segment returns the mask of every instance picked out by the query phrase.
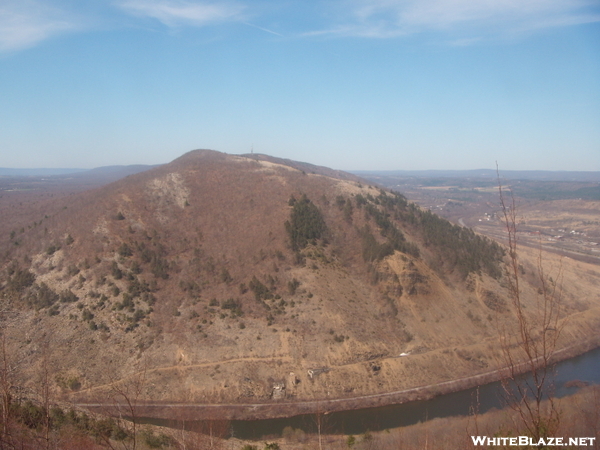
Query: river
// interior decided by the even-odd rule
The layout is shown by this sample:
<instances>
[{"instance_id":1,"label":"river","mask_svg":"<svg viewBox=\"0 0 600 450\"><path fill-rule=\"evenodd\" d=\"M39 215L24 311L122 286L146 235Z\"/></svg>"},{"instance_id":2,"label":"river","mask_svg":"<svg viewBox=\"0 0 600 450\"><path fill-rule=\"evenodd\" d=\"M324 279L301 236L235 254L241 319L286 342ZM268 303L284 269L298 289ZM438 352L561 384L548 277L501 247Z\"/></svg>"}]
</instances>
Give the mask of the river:
<instances>
[{"instance_id":1,"label":"river","mask_svg":"<svg viewBox=\"0 0 600 450\"><path fill-rule=\"evenodd\" d=\"M338 434L349 434L358 435L368 431L375 431L410 425L435 418L470 414L474 406L478 404L478 411L482 413L494 408L504 407L500 382L494 382L475 388L443 395L424 401L417 401L381 407L338 412L322 415L320 419L324 432ZM571 359L555 364L554 395L560 397L575 393L578 388L566 383L576 380L589 384L600 384L600 347ZM308 433L316 432L317 415L311 414L286 418L243 421L231 421L229 425L232 436L244 439L260 439L269 436L280 436L285 427L301 429ZM149 420L149 422L179 428L183 426L182 422L168 424L163 420L159 421ZM185 425L185 429L198 429L196 423L187 421Z\"/></svg>"}]
</instances>

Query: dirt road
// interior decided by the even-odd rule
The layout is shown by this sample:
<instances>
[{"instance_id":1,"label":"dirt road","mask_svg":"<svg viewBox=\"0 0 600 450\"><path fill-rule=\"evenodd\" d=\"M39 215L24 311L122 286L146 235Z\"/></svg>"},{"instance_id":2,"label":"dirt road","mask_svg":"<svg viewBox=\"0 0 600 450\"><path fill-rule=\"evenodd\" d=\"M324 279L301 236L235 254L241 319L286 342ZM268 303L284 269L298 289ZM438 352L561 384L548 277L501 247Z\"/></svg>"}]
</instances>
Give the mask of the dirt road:
<instances>
[{"instance_id":1,"label":"dirt road","mask_svg":"<svg viewBox=\"0 0 600 450\"><path fill-rule=\"evenodd\" d=\"M299 401L279 401L248 403L235 403L221 404L199 403L157 402L139 401L136 406L136 416L170 420L206 420L215 419L244 420L265 419L319 413L367 408L408 402L418 400L426 400L436 396L466 389L499 380L502 372L496 369L474 375L432 384L389 392L334 399ZM556 361L567 359L600 346L600 336L587 341L575 344L557 351L555 355ZM96 402L92 403L77 402L76 405L91 411L105 414L125 409L125 405ZM523 363L520 368L523 372L527 370L529 364Z\"/></svg>"}]
</instances>

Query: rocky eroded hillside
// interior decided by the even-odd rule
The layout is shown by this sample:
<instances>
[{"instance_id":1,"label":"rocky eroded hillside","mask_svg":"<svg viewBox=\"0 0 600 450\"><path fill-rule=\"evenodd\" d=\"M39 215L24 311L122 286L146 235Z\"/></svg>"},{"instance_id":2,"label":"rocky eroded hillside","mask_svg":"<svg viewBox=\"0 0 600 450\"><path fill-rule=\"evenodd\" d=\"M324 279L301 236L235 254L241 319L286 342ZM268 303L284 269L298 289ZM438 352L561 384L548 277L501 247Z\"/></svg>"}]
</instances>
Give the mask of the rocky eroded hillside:
<instances>
[{"instance_id":1,"label":"rocky eroded hillside","mask_svg":"<svg viewBox=\"0 0 600 450\"><path fill-rule=\"evenodd\" d=\"M5 353L12 362L14 385L24 386L24 396L39 392L42 373L57 399L104 400L113 388L135 382L140 388L140 398L154 401L210 403L248 403L352 397L430 384L494 370L501 359L499 331L514 322L504 269L505 252L499 244L448 222L408 202L402 195L378 188L350 175L259 155L234 156L211 151L193 151L164 166L130 176L107 186L46 202L35 221L21 224L2 237L1 292ZM563 260L561 274L551 281L562 287L561 322L566 318L559 345L563 347L587 340L600 323L597 267ZM536 253L524 254L520 268L522 296L526 308L533 312L541 290ZM558 273L558 262L550 259L546 276Z\"/></svg>"}]
</instances>

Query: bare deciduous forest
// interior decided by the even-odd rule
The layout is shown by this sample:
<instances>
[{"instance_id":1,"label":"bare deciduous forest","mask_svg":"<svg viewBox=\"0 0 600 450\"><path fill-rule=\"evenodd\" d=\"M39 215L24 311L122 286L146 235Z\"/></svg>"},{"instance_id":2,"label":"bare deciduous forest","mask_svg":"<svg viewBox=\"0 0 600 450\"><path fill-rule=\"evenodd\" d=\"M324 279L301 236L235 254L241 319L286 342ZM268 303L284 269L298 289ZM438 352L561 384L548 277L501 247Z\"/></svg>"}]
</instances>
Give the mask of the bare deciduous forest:
<instances>
[{"instance_id":1,"label":"bare deciduous forest","mask_svg":"<svg viewBox=\"0 0 600 450\"><path fill-rule=\"evenodd\" d=\"M88 192L49 191L3 194L2 250L3 256L0 313L1 449L271 449L401 449L475 448L471 436L528 436L537 442L551 437L598 437L600 394L596 386L583 387L576 395L559 399L553 396L553 364L560 359L598 344L590 334L598 326L597 264L545 251L545 242L520 246L521 214L516 198L500 182L496 215L504 229L498 241L446 220L408 200L404 195L311 166L315 173L269 158L237 157L209 152L193 152L172 163ZM473 399L470 416L435 419L411 426L350 436L330 432L332 404L355 401L355 407L373 406L368 399L406 390L421 400L457 389L452 380L465 380L466 386L485 375L503 382L505 409L480 413L477 399ZM231 435L230 417L207 406L202 417L215 419L197 423L182 413L185 404L227 405L238 415L245 403L281 409L286 404L310 405L314 422L309 431L291 427L260 442L243 441ZM149 425L143 417L150 407L174 418L169 427Z\"/></svg>"}]
</instances>

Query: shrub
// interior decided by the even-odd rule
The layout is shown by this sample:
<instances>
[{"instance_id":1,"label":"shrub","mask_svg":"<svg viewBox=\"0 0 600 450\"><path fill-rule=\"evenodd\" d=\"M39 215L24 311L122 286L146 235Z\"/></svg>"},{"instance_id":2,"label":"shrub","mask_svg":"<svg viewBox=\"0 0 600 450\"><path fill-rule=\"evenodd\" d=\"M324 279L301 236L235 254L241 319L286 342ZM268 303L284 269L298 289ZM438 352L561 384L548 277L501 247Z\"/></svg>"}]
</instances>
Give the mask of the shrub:
<instances>
[{"instance_id":1,"label":"shrub","mask_svg":"<svg viewBox=\"0 0 600 450\"><path fill-rule=\"evenodd\" d=\"M167 260L159 256L155 256L151 262L150 269L153 274L156 278L169 279L169 268L170 270L169 264Z\"/></svg>"},{"instance_id":2,"label":"shrub","mask_svg":"<svg viewBox=\"0 0 600 450\"><path fill-rule=\"evenodd\" d=\"M123 276L123 274L118 265L114 260L111 265L111 273L114 279L118 280L122 278Z\"/></svg>"},{"instance_id":3,"label":"shrub","mask_svg":"<svg viewBox=\"0 0 600 450\"><path fill-rule=\"evenodd\" d=\"M352 203L349 199L343 209L344 217L344 218L347 223L352 223L353 209Z\"/></svg>"},{"instance_id":4,"label":"shrub","mask_svg":"<svg viewBox=\"0 0 600 450\"><path fill-rule=\"evenodd\" d=\"M243 315L242 306L240 302L239 301L232 298L229 298L229 299L223 302L222 301L221 307L222 309L226 309L231 311L231 315L232 317L241 316Z\"/></svg>"},{"instance_id":5,"label":"shrub","mask_svg":"<svg viewBox=\"0 0 600 450\"><path fill-rule=\"evenodd\" d=\"M226 268L223 268L221 272L221 276L220 277L222 282L228 284L233 280L229 272Z\"/></svg>"},{"instance_id":6,"label":"shrub","mask_svg":"<svg viewBox=\"0 0 600 450\"><path fill-rule=\"evenodd\" d=\"M360 194L357 194L355 198L357 205L358 208L360 208L367 203L366 199Z\"/></svg>"},{"instance_id":7,"label":"shrub","mask_svg":"<svg viewBox=\"0 0 600 450\"><path fill-rule=\"evenodd\" d=\"M67 275L70 277L72 277L78 274L79 274L80 270L73 264L70 264L67 269Z\"/></svg>"},{"instance_id":8,"label":"shrub","mask_svg":"<svg viewBox=\"0 0 600 450\"><path fill-rule=\"evenodd\" d=\"M134 261L131 266L131 272L136 275L142 273L142 269L138 261Z\"/></svg>"},{"instance_id":9,"label":"shrub","mask_svg":"<svg viewBox=\"0 0 600 450\"><path fill-rule=\"evenodd\" d=\"M356 441L356 439L353 435L349 435L346 440L346 445L350 448L351 448L355 445Z\"/></svg>"},{"instance_id":10,"label":"shrub","mask_svg":"<svg viewBox=\"0 0 600 450\"><path fill-rule=\"evenodd\" d=\"M28 270L24 269L16 268L13 273L10 279L8 284L10 288L18 292L21 292L34 283L35 279L35 275Z\"/></svg>"},{"instance_id":11,"label":"shrub","mask_svg":"<svg viewBox=\"0 0 600 450\"><path fill-rule=\"evenodd\" d=\"M133 297L127 293L123 293L123 301L119 304L118 309L127 309L132 312L133 312L134 308L134 304Z\"/></svg>"},{"instance_id":12,"label":"shrub","mask_svg":"<svg viewBox=\"0 0 600 450\"><path fill-rule=\"evenodd\" d=\"M132 318L133 323L137 323L146 317L147 313L147 312L140 309L136 309Z\"/></svg>"},{"instance_id":13,"label":"shrub","mask_svg":"<svg viewBox=\"0 0 600 450\"><path fill-rule=\"evenodd\" d=\"M269 289L254 276L253 277L249 284L250 288L253 292L257 301L261 301L266 300L272 298L272 295Z\"/></svg>"},{"instance_id":14,"label":"shrub","mask_svg":"<svg viewBox=\"0 0 600 450\"><path fill-rule=\"evenodd\" d=\"M39 286L35 284L26 299L29 306L34 308L38 310L44 308L49 307L59 300L59 295L57 294L44 283L42 282Z\"/></svg>"},{"instance_id":15,"label":"shrub","mask_svg":"<svg viewBox=\"0 0 600 450\"><path fill-rule=\"evenodd\" d=\"M98 437L113 438L118 440L122 440L125 438L118 439L116 438L124 434L127 436L125 432L118 426L112 418L108 418L106 419L102 419L95 421L91 424L90 430L93 435ZM70 414L72 418L69 421L73 423L78 423L79 419L76 414L72 409L67 415L68 418Z\"/></svg>"},{"instance_id":16,"label":"shrub","mask_svg":"<svg viewBox=\"0 0 600 450\"><path fill-rule=\"evenodd\" d=\"M70 290L65 290L61 292L60 297L60 302L65 303L73 303L78 301L80 299Z\"/></svg>"},{"instance_id":17,"label":"shrub","mask_svg":"<svg viewBox=\"0 0 600 450\"><path fill-rule=\"evenodd\" d=\"M74 377L73 377L68 380L67 379L67 384L68 388L72 390L72 391L76 391L80 389L82 385L78 378ZM61 410L60 410L61 412L63 411Z\"/></svg>"},{"instance_id":18,"label":"shrub","mask_svg":"<svg viewBox=\"0 0 600 450\"><path fill-rule=\"evenodd\" d=\"M122 243L119 247L117 251L120 257L129 257L133 255L133 252L129 245L125 243Z\"/></svg>"},{"instance_id":19,"label":"shrub","mask_svg":"<svg viewBox=\"0 0 600 450\"><path fill-rule=\"evenodd\" d=\"M138 279L134 277L130 282L128 286L128 293L134 298L139 297L141 294L149 291L149 287L147 283Z\"/></svg>"},{"instance_id":20,"label":"shrub","mask_svg":"<svg viewBox=\"0 0 600 450\"><path fill-rule=\"evenodd\" d=\"M306 433L301 429L295 429L290 426L286 426L282 431L282 436L286 441L291 442L305 442L307 439Z\"/></svg>"},{"instance_id":21,"label":"shrub","mask_svg":"<svg viewBox=\"0 0 600 450\"><path fill-rule=\"evenodd\" d=\"M31 429L35 429L43 423L46 411L40 406L35 405L30 401L28 401L23 404L12 405L13 412L17 419L19 421Z\"/></svg>"},{"instance_id":22,"label":"shrub","mask_svg":"<svg viewBox=\"0 0 600 450\"><path fill-rule=\"evenodd\" d=\"M222 301L221 307L222 309L226 309L233 310L238 308L241 307L240 302L232 298L229 298L229 299L223 302Z\"/></svg>"},{"instance_id":23,"label":"shrub","mask_svg":"<svg viewBox=\"0 0 600 450\"><path fill-rule=\"evenodd\" d=\"M162 433L158 435L156 435L150 431L143 431L142 436L146 445L151 448L160 448L164 447L169 446L173 443L172 438Z\"/></svg>"},{"instance_id":24,"label":"shrub","mask_svg":"<svg viewBox=\"0 0 600 450\"><path fill-rule=\"evenodd\" d=\"M295 294L297 289L300 285L300 283L295 277L293 280L288 282L288 290L291 296Z\"/></svg>"},{"instance_id":25,"label":"shrub","mask_svg":"<svg viewBox=\"0 0 600 450\"><path fill-rule=\"evenodd\" d=\"M144 292L141 297L142 301L146 302L149 306L153 306L156 302L156 297L152 294L148 292Z\"/></svg>"},{"instance_id":26,"label":"shrub","mask_svg":"<svg viewBox=\"0 0 600 450\"><path fill-rule=\"evenodd\" d=\"M94 318L94 314L89 311L88 309L84 309L82 313L82 320L86 321L90 321Z\"/></svg>"}]
</instances>

